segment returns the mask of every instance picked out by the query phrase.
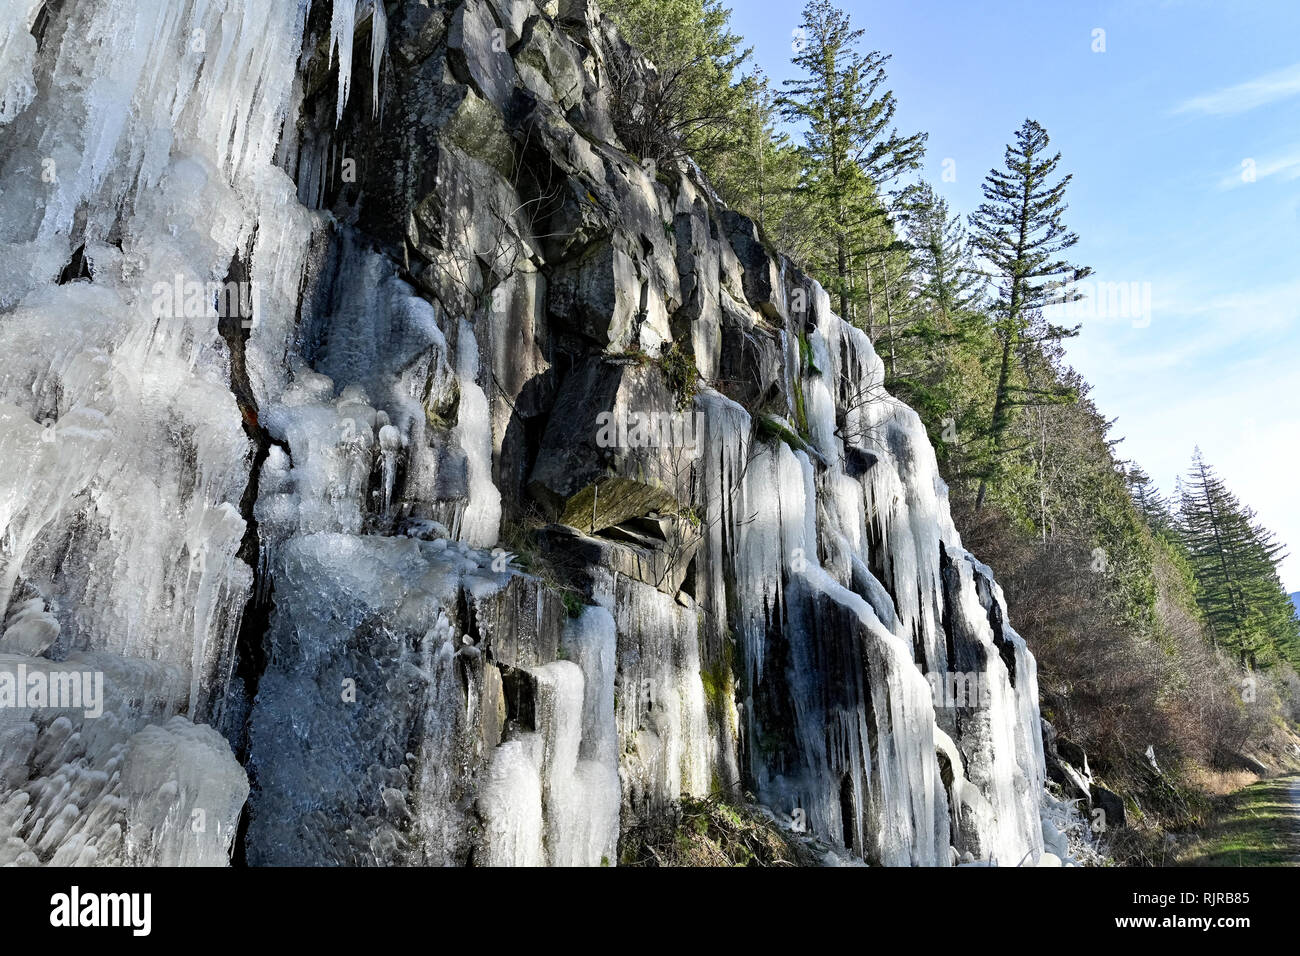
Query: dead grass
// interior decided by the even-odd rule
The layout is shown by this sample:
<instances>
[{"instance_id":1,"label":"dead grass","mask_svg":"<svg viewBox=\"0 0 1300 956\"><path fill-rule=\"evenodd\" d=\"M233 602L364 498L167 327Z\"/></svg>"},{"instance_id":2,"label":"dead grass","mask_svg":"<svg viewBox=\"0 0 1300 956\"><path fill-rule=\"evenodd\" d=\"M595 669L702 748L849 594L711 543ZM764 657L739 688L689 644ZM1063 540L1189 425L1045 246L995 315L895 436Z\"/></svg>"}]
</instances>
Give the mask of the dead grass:
<instances>
[{"instance_id":1,"label":"dead grass","mask_svg":"<svg viewBox=\"0 0 1300 956\"><path fill-rule=\"evenodd\" d=\"M1248 787L1260 780L1259 774L1247 770L1218 770L1199 767L1191 768L1187 775L1192 786L1210 798L1220 798Z\"/></svg>"},{"instance_id":2,"label":"dead grass","mask_svg":"<svg viewBox=\"0 0 1300 956\"><path fill-rule=\"evenodd\" d=\"M669 812L654 820L634 826L625 833L621 842L620 865L650 867L802 866L816 864L811 852L763 811L753 806L731 803L717 796L700 800L685 798Z\"/></svg>"}]
</instances>

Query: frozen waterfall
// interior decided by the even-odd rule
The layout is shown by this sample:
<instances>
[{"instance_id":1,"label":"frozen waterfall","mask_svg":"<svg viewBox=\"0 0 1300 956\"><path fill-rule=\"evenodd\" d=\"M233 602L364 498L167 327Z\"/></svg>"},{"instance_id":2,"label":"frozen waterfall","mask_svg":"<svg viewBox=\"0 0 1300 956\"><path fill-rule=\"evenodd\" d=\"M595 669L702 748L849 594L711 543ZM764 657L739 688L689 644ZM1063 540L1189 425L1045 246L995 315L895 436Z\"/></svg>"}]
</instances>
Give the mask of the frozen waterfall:
<instances>
[{"instance_id":1,"label":"frozen waterfall","mask_svg":"<svg viewBox=\"0 0 1300 956\"><path fill-rule=\"evenodd\" d=\"M613 37L590 5L464 0L442 6L370 0L101 0L53 5L13 0L0 18L0 864L280 864L616 865L622 828L690 796L749 793L792 830L876 865L1056 862L1044 845L1043 766L1035 666L991 571L963 549L921 419L883 391L884 368L866 335L833 314L825 291L747 238L753 224L710 203L695 167L651 177L614 141L600 61ZM674 447L599 448L587 420L599 411L690 416ZM680 406L658 369L674 342L692 350L700 387ZM78 701L17 696L17 674L47 688L103 686L102 714ZM956 673L981 688L978 702L936 699Z\"/></svg>"}]
</instances>

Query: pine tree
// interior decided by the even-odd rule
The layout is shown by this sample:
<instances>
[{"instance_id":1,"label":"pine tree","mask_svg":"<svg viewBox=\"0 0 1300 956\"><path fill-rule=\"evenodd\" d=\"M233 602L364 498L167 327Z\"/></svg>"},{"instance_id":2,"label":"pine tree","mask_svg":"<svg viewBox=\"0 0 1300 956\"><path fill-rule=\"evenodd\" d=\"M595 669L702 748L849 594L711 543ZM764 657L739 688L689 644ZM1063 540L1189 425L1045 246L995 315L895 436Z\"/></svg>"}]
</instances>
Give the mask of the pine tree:
<instances>
[{"instance_id":1,"label":"pine tree","mask_svg":"<svg viewBox=\"0 0 1300 956\"><path fill-rule=\"evenodd\" d=\"M987 356L996 348L984 310L987 281L976 267L962 222L928 184L908 187L896 198L897 226L889 216L878 216L864 233L863 246L855 252L855 261L863 264L854 274L862 280L856 289L865 296L862 322L885 365L887 389L916 409L927 425L946 476L953 481L984 470L981 436L987 432L986 412L991 399Z\"/></svg>"},{"instance_id":2,"label":"pine tree","mask_svg":"<svg viewBox=\"0 0 1300 956\"><path fill-rule=\"evenodd\" d=\"M1180 530L1198 586L1198 599L1215 643L1236 653L1244 666L1268 665L1285 658L1297 663L1296 652L1300 634L1290 603L1276 571L1285 556L1274 535L1256 521L1254 512L1241 502L1203 459L1199 449L1194 454L1192 469L1182 486Z\"/></svg>"},{"instance_id":3,"label":"pine tree","mask_svg":"<svg viewBox=\"0 0 1300 956\"><path fill-rule=\"evenodd\" d=\"M899 351L906 345L913 309L914 265L909 246L896 232L893 221L882 212L867 217L853 237L850 256L850 264L860 260L862 264L862 286L851 283L850 290L855 300L864 294L866 309L865 323L868 334L885 363L887 387L891 388L900 380ZM850 272L851 280L856 279L858 273Z\"/></svg>"},{"instance_id":4,"label":"pine tree","mask_svg":"<svg viewBox=\"0 0 1300 956\"><path fill-rule=\"evenodd\" d=\"M786 119L805 126L805 150L808 168L803 188L810 199L824 207L833 230L833 259L822 271L831 278L831 292L839 297L840 314L851 321L851 272L855 234L882 210L875 193L905 171L919 168L926 137L924 133L902 136L891 126L898 105L892 92L883 88L889 56L874 51L864 54L857 49L865 31L853 28L849 16L826 0L811 0L803 10L800 44L792 61L804 74L797 80L786 81L787 92L780 102Z\"/></svg>"},{"instance_id":5,"label":"pine tree","mask_svg":"<svg viewBox=\"0 0 1300 956\"><path fill-rule=\"evenodd\" d=\"M818 211L797 196L804 163L802 151L779 126L780 114L777 102L763 74L755 73L753 99L744 112L742 142L736 149L711 158L707 172L712 184L726 204L752 218L769 241L797 262L807 262L816 258L816 250L826 230L824 223L818 220Z\"/></svg>"},{"instance_id":6,"label":"pine tree","mask_svg":"<svg viewBox=\"0 0 1300 956\"><path fill-rule=\"evenodd\" d=\"M1176 504L1160 492L1150 476L1136 462L1122 462L1124 476L1135 505L1150 529L1157 534L1167 536L1172 534L1176 526Z\"/></svg>"},{"instance_id":7,"label":"pine tree","mask_svg":"<svg viewBox=\"0 0 1300 956\"><path fill-rule=\"evenodd\" d=\"M1091 269L1072 264L1059 257L1078 242L1078 236L1063 225L1062 218L1067 208L1063 195L1071 176L1051 181L1062 156L1046 154L1050 139L1042 126L1028 118L1015 134L1015 143L1005 148L1005 170L991 169L982 187L985 200L970 218L975 246L992 267L1001 289L995 308L997 333L1001 343L1001 359L991 419L990 443L994 465L1006 450L1005 439L1018 407L1071 399L1068 393L1058 389L1036 390L1017 385L1014 361L1023 345L1075 335L1077 331L1042 322L1042 309L1048 305L1078 300L1070 285L1091 274ZM975 505L977 510L982 506L988 486L987 478L981 482Z\"/></svg>"},{"instance_id":8,"label":"pine tree","mask_svg":"<svg viewBox=\"0 0 1300 956\"><path fill-rule=\"evenodd\" d=\"M609 64L615 125L625 145L643 158L669 164L688 154L709 173L711 165L744 145L747 110L755 98L759 77L746 69L752 52L730 28L731 11L719 0L603 0L602 9L613 18L630 44L653 63L657 70L646 79L637 63L620 59Z\"/></svg>"},{"instance_id":9,"label":"pine tree","mask_svg":"<svg viewBox=\"0 0 1300 956\"><path fill-rule=\"evenodd\" d=\"M903 194L903 220L918 272L918 295L931 314L937 315L939 324L946 327L960 325L962 320L981 313L987 280L975 267L970 252L970 242L960 216L950 213L947 202L937 194L929 183L923 183Z\"/></svg>"}]
</instances>

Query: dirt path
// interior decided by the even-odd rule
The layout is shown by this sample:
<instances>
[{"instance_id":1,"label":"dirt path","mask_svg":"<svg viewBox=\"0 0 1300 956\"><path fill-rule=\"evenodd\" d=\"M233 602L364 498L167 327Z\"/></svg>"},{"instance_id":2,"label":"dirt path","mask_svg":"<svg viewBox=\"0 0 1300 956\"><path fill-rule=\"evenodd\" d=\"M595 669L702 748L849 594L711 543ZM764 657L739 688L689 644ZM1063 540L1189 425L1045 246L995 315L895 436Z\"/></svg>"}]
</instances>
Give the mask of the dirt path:
<instances>
[{"instance_id":1,"label":"dirt path","mask_svg":"<svg viewBox=\"0 0 1300 956\"><path fill-rule=\"evenodd\" d=\"M1293 827L1292 831L1293 839L1292 849L1293 853L1291 861L1292 865L1300 866L1300 776L1292 778L1291 797L1293 821Z\"/></svg>"},{"instance_id":2,"label":"dirt path","mask_svg":"<svg viewBox=\"0 0 1300 956\"><path fill-rule=\"evenodd\" d=\"M1203 831L1200 840L1181 860L1182 865L1199 866L1300 866L1300 776L1290 776L1257 782L1225 799L1216 815Z\"/></svg>"}]
</instances>

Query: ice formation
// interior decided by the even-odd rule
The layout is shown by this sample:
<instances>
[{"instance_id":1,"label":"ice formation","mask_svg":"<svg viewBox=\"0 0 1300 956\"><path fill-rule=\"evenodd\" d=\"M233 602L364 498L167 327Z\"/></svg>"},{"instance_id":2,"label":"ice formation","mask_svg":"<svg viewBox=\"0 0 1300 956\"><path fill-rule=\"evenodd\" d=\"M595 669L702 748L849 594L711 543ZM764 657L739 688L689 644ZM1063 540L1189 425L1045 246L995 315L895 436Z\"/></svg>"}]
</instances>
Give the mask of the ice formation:
<instances>
[{"instance_id":1,"label":"ice formation","mask_svg":"<svg viewBox=\"0 0 1300 956\"><path fill-rule=\"evenodd\" d=\"M388 27L384 0L371 0L372 6L371 39L372 93L372 114L378 116L380 101L380 78L382 65L387 52Z\"/></svg>"},{"instance_id":2,"label":"ice formation","mask_svg":"<svg viewBox=\"0 0 1300 956\"><path fill-rule=\"evenodd\" d=\"M562 660L531 669L529 678L537 683L538 729L498 745L488 769L488 781L481 797L487 833L485 862L494 865L535 865L592 866L615 861L621 797L618 770L618 747L613 708L616 630L612 616L602 608L589 608L566 630L564 646L576 660Z\"/></svg>"},{"instance_id":3,"label":"ice formation","mask_svg":"<svg viewBox=\"0 0 1300 956\"><path fill-rule=\"evenodd\" d=\"M0 16L0 89L0 125L9 122L27 107L35 93L32 81L33 62L37 48L31 29L44 0L14 0Z\"/></svg>"},{"instance_id":4,"label":"ice formation","mask_svg":"<svg viewBox=\"0 0 1300 956\"><path fill-rule=\"evenodd\" d=\"M602 64L621 40L591 3L464 0L440 8L391 0L111 0L53 5L17 0L0 13L0 672L103 674L104 715L44 707L0 709L0 863L276 863L556 865L617 863L620 830L688 795L751 790L779 821L796 821L845 858L887 864L1060 862L1068 813L1044 803L1035 667L990 570L962 548L921 420L883 391L884 369L865 334L836 318L824 290L763 250L747 220L715 207L693 167L656 179L616 144ZM595 450L585 417L610 408L672 412L676 403L654 361L628 360L630 350L665 355L674 341L691 350L704 381L687 409L702 425L690 449ZM542 509L541 559L523 571L498 544ZM988 699L972 708L935 700L935 675L980 674ZM369 27L370 104L351 105L354 39ZM362 159L359 183L343 173L350 150Z\"/></svg>"}]
</instances>

